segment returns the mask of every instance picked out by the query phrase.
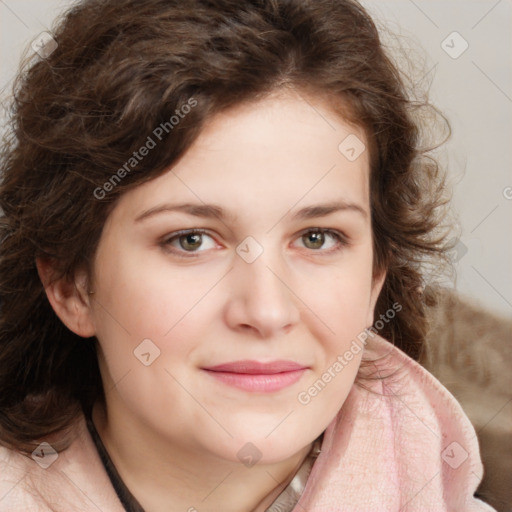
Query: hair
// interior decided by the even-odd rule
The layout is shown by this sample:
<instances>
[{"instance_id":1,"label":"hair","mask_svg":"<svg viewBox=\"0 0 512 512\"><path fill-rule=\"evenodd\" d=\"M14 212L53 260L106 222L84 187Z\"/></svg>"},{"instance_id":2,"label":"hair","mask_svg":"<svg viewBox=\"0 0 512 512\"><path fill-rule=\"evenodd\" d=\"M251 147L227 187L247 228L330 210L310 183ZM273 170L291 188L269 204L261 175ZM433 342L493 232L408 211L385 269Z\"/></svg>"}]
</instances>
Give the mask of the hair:
<instances>
[{"instance_id":1,"label":"hair","mask_svg":"<svg viewBox=\"0 0 512 512\"><path fill-rule=\"evenodd\" d=\"M391 322L386 322L379 334L416 360L420 357L427 328L421 264L427 257L444 257L444 235L438 229L446 201L443 197L444 175L423 147L418 113L429 104L409 97L403 77L384 48L373 20L355 0L84 0L69 9L51 33L58 46L42 58L34 56L19 74L14 86L9 128L1 152L0 233L0 442L20 450L32 450L37 439L67 430L85 406L89 406L103 394L94 337L87 341L68 330L57 317L48 301L36 267L36 258L52 262L57 277L72 279L79 268L89 269L104 225L118 198L125 192L164 173L186 152L211 116L242 103L261 99L286 87L311 98L322 98L347 121L363 128L370 148L370 193L373 245L373 276L388 271L375 311L376 318L397 302L402 309ZM159 127L161 139L145 157L127 166L127 162Z\"/></svg>"}]
</instances>

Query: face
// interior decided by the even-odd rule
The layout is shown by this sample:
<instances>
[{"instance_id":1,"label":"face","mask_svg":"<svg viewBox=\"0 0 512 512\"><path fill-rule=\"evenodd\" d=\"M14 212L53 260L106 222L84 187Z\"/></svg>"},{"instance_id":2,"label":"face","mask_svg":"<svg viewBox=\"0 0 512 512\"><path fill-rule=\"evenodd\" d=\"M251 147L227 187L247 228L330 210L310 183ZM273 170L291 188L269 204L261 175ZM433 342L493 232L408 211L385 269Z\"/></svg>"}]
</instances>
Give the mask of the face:
<instances>
[{"instance_id":1,"label":"face","mask_svg":"<svg viewBox=\"0 0 512 512\"><path fill-rule=\"evenodd\" d=\"M174 445L233 461L247 442L258 448L263 463L286 459L313 441L331 422L347 397L358 371L362 350L336 372L332 367L349 348L356 336L373 322L373 309L383 281L372 282L372 241L369 198L369 163L367 151L338 149L344 139L366 143L363 131L348 124L320 101L306 100L291 93L282 93L254 103L236 107L211 119L204 131L178 164L157 178L123 195L105 224L95 258L89 316L99 342L101 371L107 393L107 409L126 420L143 426L145 432ZM319 379L324 383L314 392L307 392ZM330 367L331 378L324 377Z\"/></svg>"}]
</instances>

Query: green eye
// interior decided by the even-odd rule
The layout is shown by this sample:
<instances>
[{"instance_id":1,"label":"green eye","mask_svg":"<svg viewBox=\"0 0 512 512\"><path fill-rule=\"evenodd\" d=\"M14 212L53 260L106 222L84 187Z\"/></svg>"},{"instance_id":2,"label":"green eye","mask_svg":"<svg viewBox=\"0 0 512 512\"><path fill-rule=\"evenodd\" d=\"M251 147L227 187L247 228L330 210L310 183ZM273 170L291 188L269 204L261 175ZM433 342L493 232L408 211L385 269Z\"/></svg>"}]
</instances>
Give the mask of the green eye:
<instances>
[{"instance_id":1,"label":"green eye","mask_svg":"<svg viewBox=\"0 0 512 512\"><path fill-rule=\"evenodd\" d=\"M161 246L179 257L198 257L203 252L209 249L213 249L218 246L212 236L208 234L205 229L191 229L189 230L184 230L173 233L161 242ZM322 228L311 228L301 233L297 240L301 240L303 247L322 255L327 255L338 252L348 245L347 237L341 233L335 230Z\"/></svg>"},{"instance_id":2,"label":"green eye","mask_svg":"<svg viewBox=\"0 0 512 512\"><path fill-rule=\"evenodd\" d=\"M207 234L206 230L200 229L195 229L191 230L184 230L173 234L162 242L162 246L170 249L174 254L183 255L203 252L203 250L217 247L216 246L215 242L211 236ZM205 238L211 240L209 247L205 242Z\"/></svg>"},{"instance_id":3,"label":"green eye","mask_svg":"<svg viewBox=\"0 0 512 512\"><path fill-rule=\"evenodd\" d=\"M301 237L307 247L313 249L320 249L325 242L325 237L324 233L312 231ZM311 241L311 245L307 244Z\"/></svg>"},{"instance_id":4,"label":"green eye","mask_svg":"<svg viewBox=\"0 0 512 512\"><path fill-rule=\"evenodd\" d=\"M314 229L310 229L302 234L300 238L306 248L319 252L326 253L331 253L341 249L348 244L345 236L333 230L320 228L316 228ZM334 240L326 250L324 246L329 239Z\"/></svg>"},{"instance_id":5,"label":"green eye","mask_svg":"<svg viewBox=\"0 0 512 512\"><path fill-rule=\"evenodd\" d=\"M188 250L194 250L200 247L203 241L202 238L202 234L194 233L189 233L191 234L182 235L178 238L179 244L183 249Z\"/></svg>"}]
</instances>

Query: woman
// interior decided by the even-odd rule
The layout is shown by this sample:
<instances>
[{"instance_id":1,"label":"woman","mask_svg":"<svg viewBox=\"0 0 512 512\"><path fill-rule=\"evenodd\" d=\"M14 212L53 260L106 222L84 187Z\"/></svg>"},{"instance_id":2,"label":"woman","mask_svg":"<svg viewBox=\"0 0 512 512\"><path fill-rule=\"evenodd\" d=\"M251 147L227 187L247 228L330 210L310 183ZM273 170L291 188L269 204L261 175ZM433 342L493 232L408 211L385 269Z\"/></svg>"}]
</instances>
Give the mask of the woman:
<instances>
[{"instance_id":1,"label":"woman","mask_svg":"<svg viewBox=\"0 0 512 512\"><path fill-rule=\"evenodd\" d=\"M0 510L216 511L351 510L493 510L472 496L483 474L472 426L455 399L417 363L426 329L420 264L429 254L442 258L446 247L438 228L443 208L442 179L435 164L422 156L420 131L399 73L384 52L372 20L356 1L92 1L79 2L64 18L34 64L20 79L16 94L12 141L4 150L0 204L3 210L0 267L1 328L0 332L2 475Z\"/></svg>"}]
</instances>

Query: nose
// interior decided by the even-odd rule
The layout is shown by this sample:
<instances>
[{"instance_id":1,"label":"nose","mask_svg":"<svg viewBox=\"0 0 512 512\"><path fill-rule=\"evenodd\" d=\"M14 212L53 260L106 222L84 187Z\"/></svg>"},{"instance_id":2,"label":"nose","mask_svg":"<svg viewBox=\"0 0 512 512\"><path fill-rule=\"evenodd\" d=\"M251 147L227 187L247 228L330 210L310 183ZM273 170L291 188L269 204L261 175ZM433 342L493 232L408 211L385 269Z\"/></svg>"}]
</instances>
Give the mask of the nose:
<instances>
[{"instance_id":1,"label":"nose","mask_svg":"<svg viewBox=\"0 0 512 512\"><path fill-rule=\"evenodd\" d=\"M233 271L229 273L230 277L230 288L229 299L225 313L227 322L231 329L241 332L251 331L261 338L266 339L277 337L289 331L299 322L300 314L297 302L300 302L292 285L286 281L287 274L283 265L278 263L278 258L270 258L268 252L264 251L254 262L248 263L236 255Z\"/></svg>"}]
</instances>

